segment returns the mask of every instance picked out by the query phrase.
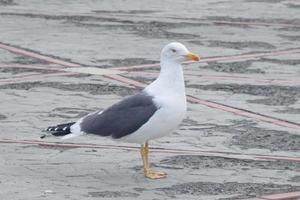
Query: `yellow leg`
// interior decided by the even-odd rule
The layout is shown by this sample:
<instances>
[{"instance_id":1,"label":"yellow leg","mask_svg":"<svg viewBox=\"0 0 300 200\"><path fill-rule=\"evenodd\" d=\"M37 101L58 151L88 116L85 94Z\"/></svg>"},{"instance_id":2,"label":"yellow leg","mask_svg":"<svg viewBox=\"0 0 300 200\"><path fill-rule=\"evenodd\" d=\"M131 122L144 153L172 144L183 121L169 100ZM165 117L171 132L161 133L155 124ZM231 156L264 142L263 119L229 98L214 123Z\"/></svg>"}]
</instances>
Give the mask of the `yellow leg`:
<instances>
[{"instance_id":1,"label":"yellow leg","mask_svg":"<svg viewBox=\"0 0 300 200\"><path fill-rule=\"evenodd\" d=\"M162 172L156 172L152 171L149 167L148 154L149 153L148 142L144 143L146 144L141 145L141 147L140 151L143 162L144 174L145 177L152 179L157 179L164 178L166 177L166 173Z\"/></svg>"}]
</instances>

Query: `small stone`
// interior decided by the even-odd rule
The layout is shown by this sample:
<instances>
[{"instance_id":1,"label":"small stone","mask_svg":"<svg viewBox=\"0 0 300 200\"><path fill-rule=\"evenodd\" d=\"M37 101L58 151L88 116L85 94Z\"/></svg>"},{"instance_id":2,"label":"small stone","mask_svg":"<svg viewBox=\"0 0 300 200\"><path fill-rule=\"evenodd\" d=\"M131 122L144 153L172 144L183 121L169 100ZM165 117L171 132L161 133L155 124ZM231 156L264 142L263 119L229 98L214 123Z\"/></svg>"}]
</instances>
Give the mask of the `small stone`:
<instances>
[{"instance_id":1,"label":"small stone","mask_svg":"<svg viewBox=\"0 0 300 200\"><path fill-rule=\"evenodd\" d=\"M45 190L44 193L47 194L53 194L55 192L51 190Z\"/></svg>"}]
</instances>

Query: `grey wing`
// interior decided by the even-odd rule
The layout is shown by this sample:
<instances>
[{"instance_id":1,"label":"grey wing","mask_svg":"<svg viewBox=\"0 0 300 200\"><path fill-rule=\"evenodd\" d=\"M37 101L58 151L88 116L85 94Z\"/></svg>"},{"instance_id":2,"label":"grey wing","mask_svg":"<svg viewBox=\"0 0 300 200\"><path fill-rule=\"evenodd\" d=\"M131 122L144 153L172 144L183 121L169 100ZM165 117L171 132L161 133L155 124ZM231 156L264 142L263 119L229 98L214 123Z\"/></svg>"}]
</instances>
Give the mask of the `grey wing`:
<instances>
[{"instance_id":1,"label":"grey wing","mask_svg":"<svg viewBox=\"0 0 300 200\"><path fill-rule=\"evenodd\" d=\"M81 131L102 136L112 136L112 138L120 138L130 134L134 132L139 129L142 125L146 123L158 109L152 100L154 98L143 92L124 99L118 103L113 105L107 109L102 112L96 112L84 117L80 125Z\"/></svg>"}]
</instances>

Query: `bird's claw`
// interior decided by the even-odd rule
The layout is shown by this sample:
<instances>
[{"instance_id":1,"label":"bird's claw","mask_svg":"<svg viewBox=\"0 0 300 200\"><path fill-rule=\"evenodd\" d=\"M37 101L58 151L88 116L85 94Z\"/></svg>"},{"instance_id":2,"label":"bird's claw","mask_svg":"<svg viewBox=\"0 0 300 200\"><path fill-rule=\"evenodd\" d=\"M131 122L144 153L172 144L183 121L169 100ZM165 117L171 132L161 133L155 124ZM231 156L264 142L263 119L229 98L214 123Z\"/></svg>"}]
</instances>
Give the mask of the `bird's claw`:
<instances>
[{"instance_id":1,"label":"bird's claw","mask_svg":"<svg viewBox=\"0 0 300 200\"><path fill-rule=\"evenodd\" d=\"M167 174L163 172L157 172L150 170L148 170L144 172L145 177L146 177L150 179L157 179L166 178Z\"/></svg>"}]
</instances>

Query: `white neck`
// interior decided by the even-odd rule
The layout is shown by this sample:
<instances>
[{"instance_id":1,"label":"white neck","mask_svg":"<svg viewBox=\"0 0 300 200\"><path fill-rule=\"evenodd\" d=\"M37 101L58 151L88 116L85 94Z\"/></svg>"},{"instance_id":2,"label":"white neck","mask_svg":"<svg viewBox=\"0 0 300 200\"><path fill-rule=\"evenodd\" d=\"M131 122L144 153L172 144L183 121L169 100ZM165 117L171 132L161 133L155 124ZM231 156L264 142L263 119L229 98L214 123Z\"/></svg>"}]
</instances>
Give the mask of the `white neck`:
<instances>
[{"instance_id":1,"label":"white neck","mask_svg":"<svg viewBox=\"0 0 300 200\"><path fill-rule=\"evenodd\" d=\"M173 61L167 61L163 59L161 59L161 70L159 75L157 79L148 86L145 90L149 93L153 95L158 95L162 93L170 93L168 92L175 93L186 96L185 95L185 86L184 81L183 72L181 64Z\"/></svg>"}]
</instances>

